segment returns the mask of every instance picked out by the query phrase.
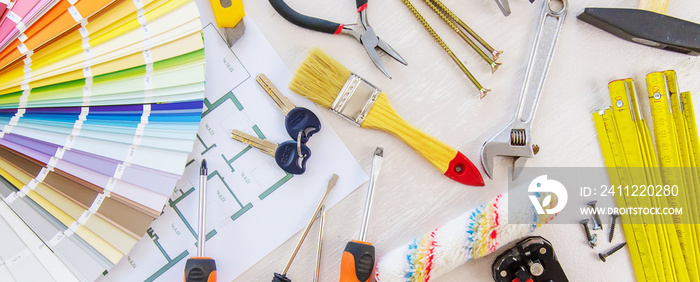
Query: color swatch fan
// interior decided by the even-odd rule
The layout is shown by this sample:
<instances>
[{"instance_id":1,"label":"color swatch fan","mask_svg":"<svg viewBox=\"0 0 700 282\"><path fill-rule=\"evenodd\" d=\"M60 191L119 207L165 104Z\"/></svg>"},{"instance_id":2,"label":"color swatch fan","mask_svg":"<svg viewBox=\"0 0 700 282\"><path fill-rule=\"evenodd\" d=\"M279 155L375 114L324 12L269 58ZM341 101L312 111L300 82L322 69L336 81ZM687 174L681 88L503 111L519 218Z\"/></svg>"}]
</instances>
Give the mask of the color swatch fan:
<instances>
[{"instance_id":1,"label":"color swatch fan","mask_svg":"<svg viewBox=\"0 0 700 282\"><path fill-rule=\"evenodd\" d=\"M199 14L193 0L0 0L0 177L0 281L92 281L107 272L124 257L144 234L152 221L159 216L184 168L199 126L204 92L204 53Z\"/></svg>"}]
</instances>

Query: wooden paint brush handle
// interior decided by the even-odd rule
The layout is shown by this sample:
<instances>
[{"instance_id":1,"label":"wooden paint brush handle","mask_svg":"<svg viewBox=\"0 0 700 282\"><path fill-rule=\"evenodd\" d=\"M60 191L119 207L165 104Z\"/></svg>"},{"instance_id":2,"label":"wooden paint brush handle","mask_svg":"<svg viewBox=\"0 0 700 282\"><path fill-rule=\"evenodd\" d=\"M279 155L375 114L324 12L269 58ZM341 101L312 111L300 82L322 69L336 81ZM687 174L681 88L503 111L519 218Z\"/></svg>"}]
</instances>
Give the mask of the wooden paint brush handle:
<instances>
[{"instance_id":1,"label":"wooden paint brush handle","mask_svg":"<svg viewBox=\"0 0 700 282\"><path fill-rule=\"evenodd\" d=\"M484 186L484 182L480 172L469 159L464 156L461 152L417 128L407 122L401 117L396 112L390 104L385 94L381 93L362 124L361 127L381 130L392 134L400 139L427 160L442 173L447 176L460 183L473 186Z\"/></svg>"},{"instance_id":2,"label":"wooden paint brush handle","mask_svg":"<svg viewBox=\"0 0 700 282\"><path fill-rule=\"evenodd\" d=\"M669 0L640 0L639 8L645 10L654 12L662 14L666 14Z\"/></svg>"}]
</instances>

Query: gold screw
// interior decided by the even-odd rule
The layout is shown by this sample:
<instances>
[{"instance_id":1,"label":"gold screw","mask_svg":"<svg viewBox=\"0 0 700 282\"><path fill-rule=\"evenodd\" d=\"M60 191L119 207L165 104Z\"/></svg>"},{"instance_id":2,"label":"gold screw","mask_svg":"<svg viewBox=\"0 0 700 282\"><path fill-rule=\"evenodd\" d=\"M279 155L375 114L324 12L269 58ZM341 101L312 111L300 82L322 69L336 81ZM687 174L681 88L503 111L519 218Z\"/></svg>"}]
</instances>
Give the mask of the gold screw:
<instances>
[{"instance_id":1,"label":"gold screw","mask_svg":"<svg viewBox=\"0 0 700 282\"><path fill-rule=\"evenodd\" d=\"M461 30L449 19L447 18L445 14L432 3L431 0L424 0L425 3L449 26L473 49L490 65L493 73L496 71L501 64L497 63L492 60Z\"/></svg>"},{"instance_id":2,"label":"gold screw","mask_svg":"<svg viewBox=\"0 0 700 282\"><path fill-rule=\"evenodd\" d=\"M405 5L421 23L425 29L429 32L434 39L443 49L460 68L475 86L479 89L480 93L480 98L485 97L487 93L492 91L483 87L456 56L447 45L441 38L434 30L430 25L414 7L409 0L401 0Z\"/></svg>"},{"instance_id":3,"label":"gold screw","mask_svg":"<svg viewBox=\"0 0 700 282\"><path fill-rule=\"evenodd\" d=\"M429 0L431 1L451 18L457 24L464 29L482 45L486 49L492 54L494 62L498 59L499 55L504 52L496 50L490 45L473 30L440 1L438 0Z\"/></svg>"}]
</instances>

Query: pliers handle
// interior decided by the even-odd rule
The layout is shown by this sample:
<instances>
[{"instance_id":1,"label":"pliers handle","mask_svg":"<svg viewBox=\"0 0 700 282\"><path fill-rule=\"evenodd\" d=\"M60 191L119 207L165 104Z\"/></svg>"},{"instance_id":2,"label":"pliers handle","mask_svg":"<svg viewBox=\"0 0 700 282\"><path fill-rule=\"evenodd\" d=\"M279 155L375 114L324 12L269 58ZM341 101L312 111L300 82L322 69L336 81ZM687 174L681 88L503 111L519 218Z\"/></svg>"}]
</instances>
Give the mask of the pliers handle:
<instances>
[{"instance_id":1,"label":"pliers handle","mask_svg":"<svg viewBox=\"0 0 700 282\"><path fill-rule=\"evenodd\" d=\"M270 3L279 14L288 21L298 26L308 29L325 33L334 34L339 34L343 31L344 24L337 23L330 21L305 15L299 13L294 10L285 3L284 0L269 0ZM358 13L366 9L368 0L356 0L357 8Z\"/></svg>"},{"instance_id":2,"label":"pliers handle","mask_svg":"<svg viewBox=\"0 0 700 282\"><path fill-rule=\"evenodd\" d=\"M346 25L333 22L300 14L291 8L282 0L269 0L274 9L284 18L288 21L298 26L308 29L330 34L345 34L350 35L357 39L363 46L373 62L387 77L392 78L381 61L376 49L380 49L396 60L405 65L407 65L406 61L390 46L376 35L373 28L367 22L366 8L368 0L356 0L358 17L356 23Z\"/></svg>"}]
</instances>

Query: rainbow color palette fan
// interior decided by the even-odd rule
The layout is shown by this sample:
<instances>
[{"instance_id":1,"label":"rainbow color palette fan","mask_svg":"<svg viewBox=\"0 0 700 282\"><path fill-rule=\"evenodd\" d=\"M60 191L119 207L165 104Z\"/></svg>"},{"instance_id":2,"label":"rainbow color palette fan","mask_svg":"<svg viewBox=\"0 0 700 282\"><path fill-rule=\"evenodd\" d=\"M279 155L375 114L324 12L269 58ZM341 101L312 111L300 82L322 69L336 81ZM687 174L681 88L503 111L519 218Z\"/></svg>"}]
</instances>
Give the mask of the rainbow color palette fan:
<instances>
[{"instance_id":1,"label":"rainbow color palette fan","mask_svg":"<svg viewBox=\"0 0 700 282\"><path fill-rule=\"evenodd\" d=\"M184 168L200 123L205 76L204 53L199 14L194 0L0 0L0 177L0 280L43 281L91 281L108 271L127 254L160 214Z\"/></svg>"}]
</instances>

